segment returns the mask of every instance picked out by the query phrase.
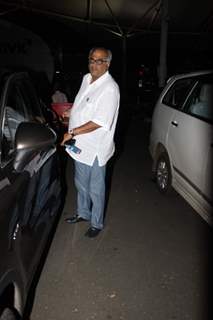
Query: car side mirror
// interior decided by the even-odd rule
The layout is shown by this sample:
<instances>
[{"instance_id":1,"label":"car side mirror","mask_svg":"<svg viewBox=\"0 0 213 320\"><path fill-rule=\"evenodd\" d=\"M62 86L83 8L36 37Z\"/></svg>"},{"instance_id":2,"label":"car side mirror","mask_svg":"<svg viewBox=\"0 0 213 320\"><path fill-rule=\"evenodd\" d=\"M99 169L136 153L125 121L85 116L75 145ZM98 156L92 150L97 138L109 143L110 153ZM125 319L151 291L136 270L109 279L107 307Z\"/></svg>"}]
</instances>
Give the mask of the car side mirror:
<instances>
[{"instance_id":1,"label":"car side mirror","mask_svg":"<svg viewBox=\"0 0 213 320\"><path fill-rule=\"evenodd\" d=\"M36 153L49 148L55 144L56 140L56 135L54 131L42 123L30 122L21 122L16 132L15 141L15 146L16 154L14 162L14 169L19 172L23 170L29 161L30 162Z\"/></svg>"}]
</instances>

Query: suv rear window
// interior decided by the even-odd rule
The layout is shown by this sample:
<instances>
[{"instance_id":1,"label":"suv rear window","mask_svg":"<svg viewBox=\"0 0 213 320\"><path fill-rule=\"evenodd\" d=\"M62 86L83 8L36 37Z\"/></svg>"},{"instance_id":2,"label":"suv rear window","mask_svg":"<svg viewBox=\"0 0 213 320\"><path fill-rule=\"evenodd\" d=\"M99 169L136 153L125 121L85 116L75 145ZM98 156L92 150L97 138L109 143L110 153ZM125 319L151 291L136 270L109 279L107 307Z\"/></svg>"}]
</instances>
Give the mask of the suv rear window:
<instances>
[{"instance_id":1,"label":"suv rear window","mask_svg":"<svg viewBox=\"0 0 213 320\"><path fill-rule=\"evenodd\" d=\"M211 78L202 78L204 79L199 79L190 96L185 107L186 112L191 115L201 119L208 122L212 122L213 118L213 79Z\"/></svg>"},{"instance_id":2,"label":"suv rear window","mask_svg":"<svg viewBox=\"0 0 213 320\"><path fill-rule=\"evenodd\" d=\"M186 79L181 79L176 81L170 88L164 97L162 101L165 104L176 109L182 109L184 103L195 81L194 79L188 78L184 78Z\"/></svg>"}]
</instances>

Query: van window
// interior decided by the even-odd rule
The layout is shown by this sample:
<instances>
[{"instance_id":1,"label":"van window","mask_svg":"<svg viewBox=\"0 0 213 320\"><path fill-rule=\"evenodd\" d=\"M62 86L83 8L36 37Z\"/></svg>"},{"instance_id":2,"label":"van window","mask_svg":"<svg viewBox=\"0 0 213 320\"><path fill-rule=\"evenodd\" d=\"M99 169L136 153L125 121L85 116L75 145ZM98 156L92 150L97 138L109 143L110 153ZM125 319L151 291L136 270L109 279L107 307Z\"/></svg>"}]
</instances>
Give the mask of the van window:
<instances>
[{"instance_id":1,"label":"van window","mask_svg":"<svg viewBox=\"0 0 213 320\"><path fill-rule=\"evenodd\" d=\"M176 109L182 109L184 103L194 83L194 80L190 78L186 78L188 79L184 79L178 80L173 84L164 97L162 102L167 105Z\"/></svg>"},{"instance_id":2,"label":"van window","mask_svg":"<svg viewBox=\"0 0 213 320\"><path fill-rule=\"evenodd\" d=\"M196 117L200 118L200 119L212 122L213 118L213 82L199 81L192 93L191 97L187 103L186 108L187 113Z\"/></svg>"}]
</instances>

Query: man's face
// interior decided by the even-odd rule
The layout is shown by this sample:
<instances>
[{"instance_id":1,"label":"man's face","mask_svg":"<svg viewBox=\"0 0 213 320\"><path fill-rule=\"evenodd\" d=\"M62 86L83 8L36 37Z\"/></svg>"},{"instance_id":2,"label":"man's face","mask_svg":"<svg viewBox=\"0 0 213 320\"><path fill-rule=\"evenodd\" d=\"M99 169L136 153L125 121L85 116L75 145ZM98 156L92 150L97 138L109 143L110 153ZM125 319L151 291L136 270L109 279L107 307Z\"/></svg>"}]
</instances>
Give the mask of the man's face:
<instances>
[{"instance_id":1,"label":"man's face","mask_svg":"<svg viewBox=\"0 0 213 320\"><path fill-rule=\"evenodd\" d=\"M100 77L107 71L109 67L109 63L106 59L108 58L106 52L102 50L96 50L90 55L89 60L89 70L92 76L92 80L94 81L98 79Z\"/></svg>"}]
</instances>

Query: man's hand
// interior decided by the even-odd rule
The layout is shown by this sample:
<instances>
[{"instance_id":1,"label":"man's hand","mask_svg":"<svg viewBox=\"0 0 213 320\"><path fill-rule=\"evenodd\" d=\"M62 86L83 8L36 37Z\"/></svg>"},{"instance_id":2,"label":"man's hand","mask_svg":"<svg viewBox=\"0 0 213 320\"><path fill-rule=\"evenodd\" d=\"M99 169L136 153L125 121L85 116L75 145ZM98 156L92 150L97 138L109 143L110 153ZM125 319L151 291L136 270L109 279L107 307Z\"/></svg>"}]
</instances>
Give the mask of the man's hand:
<instances>
[{"instance_id":1,"label":"man's hand","mask_svg":"<svg viewBox=\"0 0 213 320\"><path fill-rule=\"evenodd\" d=\"M69 140L73 137L73 134L72 134L68 132L66 134L65 132L62 142L59 144L62 146L64 146L65 142Z\"/></svg>"}]
</instances>

